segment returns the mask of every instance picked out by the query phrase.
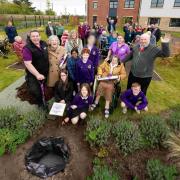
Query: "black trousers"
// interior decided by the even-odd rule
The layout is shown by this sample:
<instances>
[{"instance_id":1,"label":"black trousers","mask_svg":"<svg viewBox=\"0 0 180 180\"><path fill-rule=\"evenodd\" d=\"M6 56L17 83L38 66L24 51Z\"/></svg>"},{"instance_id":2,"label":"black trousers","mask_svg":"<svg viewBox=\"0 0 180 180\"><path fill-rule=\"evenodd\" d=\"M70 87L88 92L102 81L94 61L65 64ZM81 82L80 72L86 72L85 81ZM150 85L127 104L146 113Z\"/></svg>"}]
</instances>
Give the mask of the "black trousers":
<instances>
[{"instance_id":1,"label":"black trousers","mask_svg":"<svg viewBox=\"0 0 180 180\"><path fill-rule=\"evenodd\" d=\"M137 77L134 76L130 70L130 72L128 78L127 90L128 89L130 89L133 83L137 82L138 83L141 85L141 89L144 94L146 95L147 91L148 88L151 81L152 77L143 78Z\"/></svg>"},{"instance_id":2,"label":"black trousers","mask_svg":"<svg viewBox=\"0 0 180 180\"><path fill-rule=\"evenodd\" d=\"M29 93L36 99L37 103L39 106L43 105L42 94L40 84L38 80L36 79L37 78L31 75L26 75L26 80Z\"/></svg>"}]
</instances>

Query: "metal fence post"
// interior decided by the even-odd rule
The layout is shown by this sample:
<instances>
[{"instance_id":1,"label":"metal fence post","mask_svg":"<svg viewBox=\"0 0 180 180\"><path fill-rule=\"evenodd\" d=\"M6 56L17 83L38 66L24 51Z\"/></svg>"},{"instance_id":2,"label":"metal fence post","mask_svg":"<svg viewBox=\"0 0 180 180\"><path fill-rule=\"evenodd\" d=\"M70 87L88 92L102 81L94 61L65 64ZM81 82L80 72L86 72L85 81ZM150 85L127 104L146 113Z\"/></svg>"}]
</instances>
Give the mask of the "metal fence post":
<instances>
[{"instance_id":1,"label":"metal fence post","mask_svg":"<svg viewBox=\"0 0 180 180\"><path fill-rule=\"evenodd\" d=\"M25 22L25 26L27 29L27 22L26 15L24 16Z\"/></svg>"},{"instance_id":2,"label":"metal fence post","mask_svg":"<svg viewBox=\"0 0 180 180\"><path fill-rule=\"evenodd\" d=\"M35 26L37 27L36 15L35 18Z\"/></svg>"}]
</instances>

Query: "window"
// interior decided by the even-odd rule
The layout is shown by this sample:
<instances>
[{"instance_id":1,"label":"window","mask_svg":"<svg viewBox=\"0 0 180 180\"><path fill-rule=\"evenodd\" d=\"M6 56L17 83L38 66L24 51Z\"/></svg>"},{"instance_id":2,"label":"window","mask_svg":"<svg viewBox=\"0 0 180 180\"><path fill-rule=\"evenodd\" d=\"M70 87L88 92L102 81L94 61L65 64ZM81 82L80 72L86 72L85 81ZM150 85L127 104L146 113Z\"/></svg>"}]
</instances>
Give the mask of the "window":
<instances>
[{"instance_id":1,"label":"window","mask_svg":"<svg viewBox=\"0 0 180 180\"><path fill-rule=\"evenodd\" d=\"M151 3L151 7L154 8L159 7L163 7L164 4L164 0L152 0Z\"/></svg>"},{"instance_id":2,"label":"window","mask_svg":"<svg viewBox=\"0 0 180 180\"><path fill-rule=\"evenodd\" d=\"M148 24L158 24L159 26L160 22L160 18L148 18Z\"/></svg>"},{"instance_id":3,"label":"window","mask_svg":"<svg viewBox=\"0 0 180 180\"><path fill-rule=\"evenodd\" d=\"M123 21L124 25L125 23L129 23L132 22L133 17L129 17L131 16L127 17L123 17Z\"/></svg>"},{"instance_id":4,"label":"window","mask_svg":"<svg viewBox=\"0 0 180 180\"><path fill-rule=\"evenodd\" d=\"M116 1L110 1L110 9L117 9L118 5L118 2Z\"/></svg>"},{"instance_id":5,"label":"window","mask_svg":"<svg viewBox=\"0 0 180 180\"><path fill-rule=\"evenodd\" d=\"M174 3L174 7L180 7L180 0L175 0Z\"/></svg>"},{"instance_id":6,"label":"window","mask_svg":"<svg viewBox=\"0 0 180 180\"><path fill-rule=\"evenodd\" d=\"M172 27L180 27L180 18L172 18L171 17L169 26Z\"/></svg>"},{"instance_id":7,"label":"window","mask_svg":"<svg viewBox=\"0 0 180 180\"><path fill-rule=\"evenodd\" d=\"M96 9L98 8L98 3L97 2L93 2L93 8Z\"/></svg>"},{"instance_id":8,"label":"window","mask_svg":"<svg viewBox=\"0 0 180 180\"><path fill-rule=\"evenodd\" d=\"M97 16L93 16L93 25L96 21L97 23Z\"/></svg>"},{"instance_id":9,"label":"window","mask_svg":"<svg viewBox=\"0 0 180 180\"><path fill-rule=\"evenodd\" d=\"M134 0L125 0L125 2L124 7L127 8L134 8Z\"/></svg>"}]
</instances>

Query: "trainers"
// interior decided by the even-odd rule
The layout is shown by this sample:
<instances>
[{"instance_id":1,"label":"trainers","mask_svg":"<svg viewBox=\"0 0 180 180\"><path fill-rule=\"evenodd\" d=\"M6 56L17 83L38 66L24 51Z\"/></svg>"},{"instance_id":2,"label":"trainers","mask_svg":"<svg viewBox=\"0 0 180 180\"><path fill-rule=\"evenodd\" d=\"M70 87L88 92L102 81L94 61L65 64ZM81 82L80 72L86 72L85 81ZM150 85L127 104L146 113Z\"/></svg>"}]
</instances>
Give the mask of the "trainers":
<instances>
[{"instance_id":1,"label":"trainers","mask_svg":"<svg viewBox=\"0 0 180 180\"><path fill-rule=\"evenodd\" d=\"M123 107L122 112L124 114L128 113L127 112L127 108L125 107Z\"/></svg>"},{"instance_id":2,"label":"trainers","mask_svg":"<svg viewBox=\"0 0 180 180\"><path fill-rule=\"evenodd\" d=\"M105 109L104 115L105 113L105 118L109 118L109 109Z\"/></svg>"}]
</instances>

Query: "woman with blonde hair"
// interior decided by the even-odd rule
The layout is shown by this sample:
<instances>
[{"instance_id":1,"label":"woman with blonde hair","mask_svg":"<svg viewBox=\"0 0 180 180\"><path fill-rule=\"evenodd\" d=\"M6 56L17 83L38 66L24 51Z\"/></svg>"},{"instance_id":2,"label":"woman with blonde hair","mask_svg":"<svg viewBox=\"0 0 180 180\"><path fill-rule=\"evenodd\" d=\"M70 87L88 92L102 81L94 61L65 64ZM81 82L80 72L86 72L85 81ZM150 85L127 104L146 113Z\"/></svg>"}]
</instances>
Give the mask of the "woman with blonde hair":
<instances>
[{"instance_id":1,"label":"woman with blonde hair","mask_svg":"<svg viewBox=\"0 0 180 180\"><path fill-rule=\"evenodd\" d=\"M69 56L71 56L71 50L75 48L78 49L78 52L80 55L83 48L82 41L79 37L78 39L78 34L76 30L72 30L69 34L69 37L65 44L65 49Z\"/></svg>"},{"instance_id":2,"label":"woman with blonde hair","mask_svg":"<svg viewBox=\"0 0 180 180\"><path fill-rule=\"evenodd\" d=\"M56 82L59 80L59 74L60 70L65 68L66 67L66 63L65 61L66 57L66 53L65 48L59 45L59 38L55 35L53 35L48 38L48 45L49 63L49 69L48 80L48 84L47 82L48 87L54 87Z\"/></svg>"}]
</instances>

